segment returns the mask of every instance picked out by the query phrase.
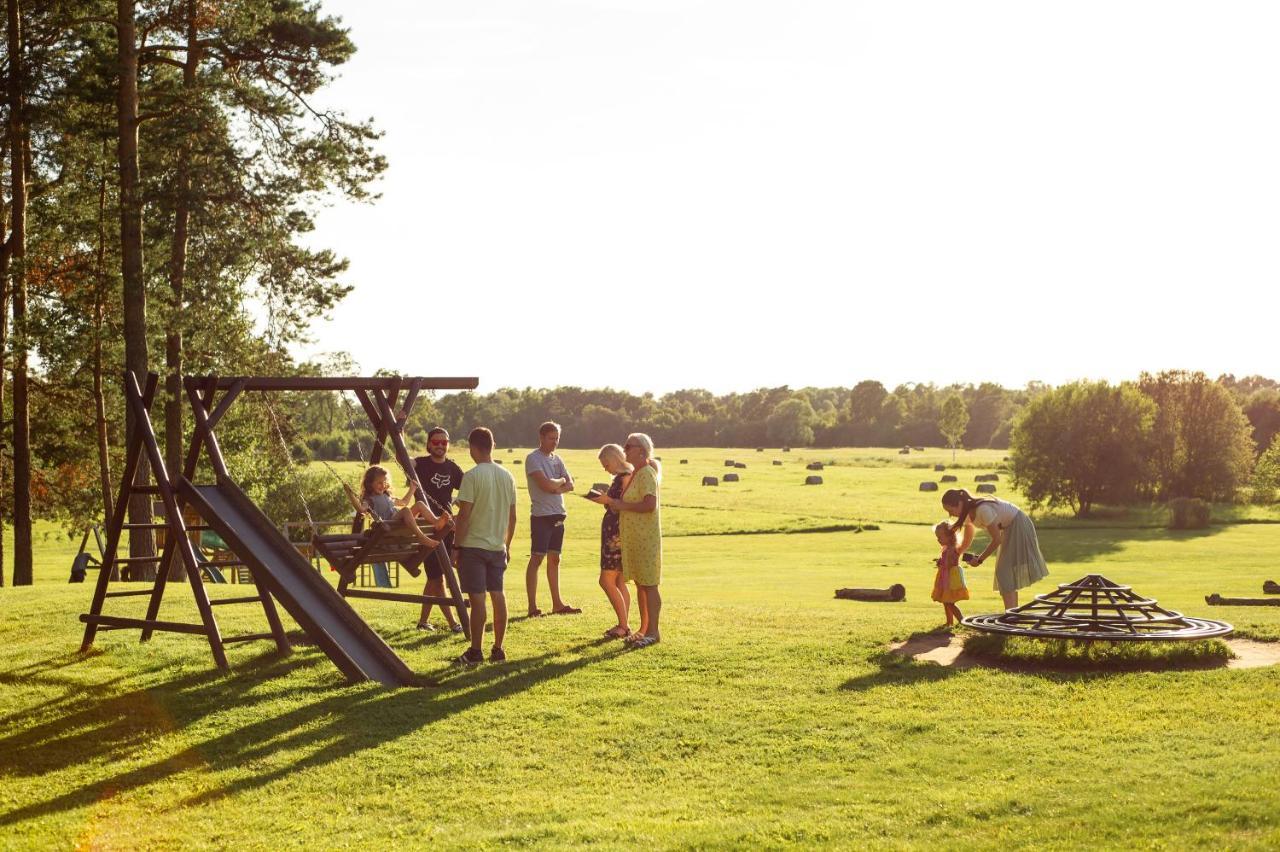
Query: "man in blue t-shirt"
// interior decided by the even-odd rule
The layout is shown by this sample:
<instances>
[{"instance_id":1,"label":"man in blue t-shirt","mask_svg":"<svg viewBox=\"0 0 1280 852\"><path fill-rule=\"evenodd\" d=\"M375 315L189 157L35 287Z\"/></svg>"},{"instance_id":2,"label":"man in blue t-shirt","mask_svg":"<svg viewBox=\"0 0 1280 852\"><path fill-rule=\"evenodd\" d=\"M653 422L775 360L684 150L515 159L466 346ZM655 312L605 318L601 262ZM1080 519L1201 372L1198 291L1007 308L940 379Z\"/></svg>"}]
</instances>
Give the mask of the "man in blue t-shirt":
<instances>
[{"instance_id":1,"label":"man in blue t-shirt","mask_svg":"<svg viewBox=\"0 0 1280 852\"><path fill-rule=\"evenodd\" d=\"M565 603L560 596L558 572L563 541L566 511L562 494L573 491L574 483L561 458L555 454L561 432L559 424L548 420L539 427L539 448L528 455L525 462L528 489L531 503L531 555L526 571L529 618L544 614L537 606L538 570L545 556L547 563L547 577L551 594L553 614L578 614L581 610Z\"/></svg>"}]
</instances>

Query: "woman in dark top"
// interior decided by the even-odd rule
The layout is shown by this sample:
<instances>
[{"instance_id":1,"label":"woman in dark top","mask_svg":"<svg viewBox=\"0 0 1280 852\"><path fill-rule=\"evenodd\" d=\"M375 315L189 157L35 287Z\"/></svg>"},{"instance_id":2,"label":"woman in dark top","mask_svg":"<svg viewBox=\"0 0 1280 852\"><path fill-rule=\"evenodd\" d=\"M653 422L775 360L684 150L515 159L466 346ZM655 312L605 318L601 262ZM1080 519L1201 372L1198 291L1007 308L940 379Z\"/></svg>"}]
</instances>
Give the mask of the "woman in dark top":
<instances>
[{"instance_id":1,"label":"woman in dark top","mask_svg":"<svg viewBox=\"0 0 1280 852\"><path fill-rule=\"evenodd\" d=\"M607 638L626 638L631 633L628 622L630 601L627 584L623 581L619 517L617 512L606 507L601 526L600 583L614 609L619 623L603 633ZM606 496L620 499L632 472L632 466L626 462L623 449L615 444L606 444L599 452L599 459L604 469L615 476Z\"/></svg>"}]
</instances>

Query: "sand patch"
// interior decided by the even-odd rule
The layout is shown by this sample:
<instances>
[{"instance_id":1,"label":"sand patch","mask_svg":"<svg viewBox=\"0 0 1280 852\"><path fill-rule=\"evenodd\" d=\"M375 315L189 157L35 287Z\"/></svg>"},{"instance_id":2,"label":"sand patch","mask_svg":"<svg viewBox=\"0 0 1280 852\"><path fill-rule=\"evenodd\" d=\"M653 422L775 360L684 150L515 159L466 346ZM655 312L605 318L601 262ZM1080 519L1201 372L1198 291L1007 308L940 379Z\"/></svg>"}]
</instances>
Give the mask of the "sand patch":
<instances>
[{"instance_id":1,"label":"sand patch","mask_svg":"<svg viewBox=\"0 0 1280 852\"><path fill-rule=\"evenodd\" d=\"M917 635L905 641L892 644L889 651L919 662L931 662L955 668L967 668L977 665L986 665L1003 669L1020 670L1028 668L1026 663L999 663L964 654L965 636L944 633ZM1259 642L1253 640L1228 638L1222 640L1236 656L1226 662L1226 669L1247 669L1280 664L1280 642Z\"/></svg>"}]
</instances>

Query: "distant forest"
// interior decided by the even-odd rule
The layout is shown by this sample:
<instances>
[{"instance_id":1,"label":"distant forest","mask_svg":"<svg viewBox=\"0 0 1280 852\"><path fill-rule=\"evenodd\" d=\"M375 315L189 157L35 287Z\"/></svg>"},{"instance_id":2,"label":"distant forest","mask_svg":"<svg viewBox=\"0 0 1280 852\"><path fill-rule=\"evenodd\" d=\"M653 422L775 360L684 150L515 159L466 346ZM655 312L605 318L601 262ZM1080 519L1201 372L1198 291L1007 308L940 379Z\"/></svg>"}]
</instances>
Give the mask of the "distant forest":
<instances>
[{"instance_id":1,"label":"distant forest","mask_svg":"<svg viewBox=\"0 0 1280 852\"><path fill-rule=\"evenodd\" d=\"M562 447L589 448L621 440L631 431L650 433L658 446L752 447L757 446L948 446L951 442L943 429L943 410L949 398L959 397L968 416L956 446L971 448L1009 448L1014 425L1028 403L1052 388L1037 382L1020 389L1007 389L992 383L965 385L902 384L892 389L869 379L848 387L794 389L784 386L718 396L700 389L681 390L659 396L606 389L559 387L551 389L501 389L488 394L452 393L419 403L407 427L411 443L425 447L425 430L442 424L459 442L474 425L488 425L502 446L530 447L536 444L538 424L551 419L563 425ZM348 405L336 406L332 399L317 399L296 415L295 428L306 437L306 453L313 458L359 459L370 436L365 420ZM1280 382L1257 375L1241 379L1226 374L1215 381L1229 390L1250 422L1259 454L1280 428Z\"/></svg>"}]
</instances>

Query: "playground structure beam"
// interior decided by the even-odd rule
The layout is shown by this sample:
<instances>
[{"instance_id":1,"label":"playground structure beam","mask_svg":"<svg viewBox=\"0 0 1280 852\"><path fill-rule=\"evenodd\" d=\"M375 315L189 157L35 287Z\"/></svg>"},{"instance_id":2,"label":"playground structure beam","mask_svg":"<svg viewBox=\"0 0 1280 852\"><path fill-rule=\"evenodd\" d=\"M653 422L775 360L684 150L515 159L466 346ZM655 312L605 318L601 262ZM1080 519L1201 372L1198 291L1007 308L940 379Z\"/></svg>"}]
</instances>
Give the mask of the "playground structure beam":
<instances>
[{"instance_id":1,"label":"playground structure beam","mask_svg":"<svg viewBox=\"0 0 1280 852\"><path fill-rule=\"evenodd\" d=\"M184 378L184 384L190 391L229 390L236 386L238 390L249 391L372 391L394 392L405 387L415 385L420 389L441 390L473 390L478 387L479 379L475 377L247 377L223 376L211 377L189 376Z\"/></svg>"}]
</instances>

